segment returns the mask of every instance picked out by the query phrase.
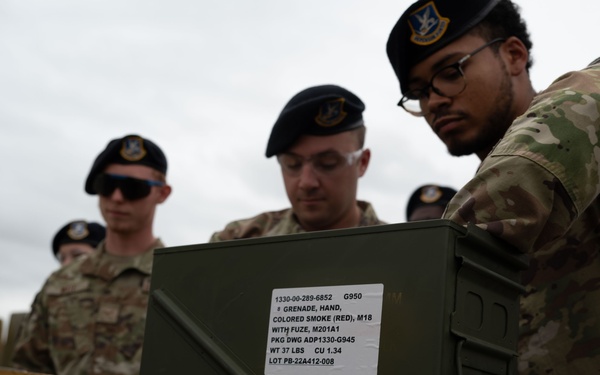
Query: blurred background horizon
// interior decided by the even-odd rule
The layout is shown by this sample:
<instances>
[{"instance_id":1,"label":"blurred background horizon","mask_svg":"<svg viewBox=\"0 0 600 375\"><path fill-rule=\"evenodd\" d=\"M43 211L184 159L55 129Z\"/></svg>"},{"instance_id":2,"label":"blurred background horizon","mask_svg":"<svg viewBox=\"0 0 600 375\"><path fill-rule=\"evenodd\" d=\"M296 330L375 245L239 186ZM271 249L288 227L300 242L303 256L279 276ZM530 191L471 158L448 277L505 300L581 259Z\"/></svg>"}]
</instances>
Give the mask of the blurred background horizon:
<instances>
[{"instance_id":1,"label":"blurred background horizon","mask_svg":"<svg viewBox=\"0 0 600 375\"><path fill-rule=\"evenodd\" d=\"M111 139L137 133L156 142L165 152L169 161L168 179L174 194L156 211L155 232L169 247L207 242L211 234L231 221L289 207L276 161L263 156L271 127L286 102L299 91L314 85L334 83L352 91L366 103L367 146L372 150L371 165L359 184L358 198L372 203L380 218L390 223L405 222L405 206L412 191L422 184L437 183L458 189L472 177L480 161L474 156L452 158L422 119L412 117L395 105L400 97L398 84L384 49L392 26L412 1L316 1L291 2L260 0L254 2L203 0L142 1L6 0L0 3L0 157L3 161L3 205L0 216L0 318L6 322L11 313L26 311L49 274L59 268L49 245L57 230L72 219L84 219L103 223L97 207L97 197L86 195L82 187L93 161ZM583 68L600 54L595 43L596 14L592 0L557 1L519 0L534 43L531 75L534 87L540 91L565 72Z\"/></svg>"}]
</instances>

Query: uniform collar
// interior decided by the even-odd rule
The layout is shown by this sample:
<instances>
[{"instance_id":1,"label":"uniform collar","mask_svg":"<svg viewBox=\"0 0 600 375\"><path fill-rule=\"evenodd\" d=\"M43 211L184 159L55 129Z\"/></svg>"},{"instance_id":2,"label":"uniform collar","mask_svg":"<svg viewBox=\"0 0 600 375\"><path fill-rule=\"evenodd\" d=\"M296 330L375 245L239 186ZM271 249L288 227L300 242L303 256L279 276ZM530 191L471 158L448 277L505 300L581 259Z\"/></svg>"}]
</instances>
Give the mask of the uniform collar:
<instances>
[{"instance_id":1,"label":"uniform collar","mask_svg":"<svg viewBox=\"0 0 600 375\"><path fill-rule=\"evenodd\" d=\"M90 254L83 262L81 266L81 270L82 274L86 275L99 277L106 280L110 280L116 278L125 271L131 269L147 275L151 275L153 256L153 249L165 247L161 240L157 239L144 253L136 256L120 256L109 254L106 250L105 241L101 242L94 253Z\"/></svg>"}]
</instances>

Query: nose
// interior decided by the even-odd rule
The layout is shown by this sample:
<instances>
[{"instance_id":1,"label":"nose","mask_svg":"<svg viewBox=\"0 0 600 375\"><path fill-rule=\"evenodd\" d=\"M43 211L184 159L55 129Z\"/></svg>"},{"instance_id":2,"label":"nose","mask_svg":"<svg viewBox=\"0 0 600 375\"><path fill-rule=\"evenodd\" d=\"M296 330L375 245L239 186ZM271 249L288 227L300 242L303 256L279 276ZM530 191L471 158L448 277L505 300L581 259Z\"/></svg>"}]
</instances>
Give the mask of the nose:
<instances>
[{"instance_id":1,"label":"nose","mask_svg":"<svg viewBox=\"0 0 600 375\"><path fill-rule=\"evenodd\" d=\"M110 196L109 198L114 201L124 201L125 199L119 187L117 187Z\"/></svg>"},{"instance_id":2,"label":"nose","mask_svg":"<svg viewBox=\"0 0 600 375\"><path fill-rule=\"evenodd\" d=\"M299 177L299 187L306 190L313 189L319 186L319 180L311 163L304 163L301 170Z\"/></svg>"},{"instance_id":3,"label":"nose","mask_svg":"<svg viewBox=\"0 0 600 375\"><path fill-rule=\"evenodd\" d=\"M430 89L429 97L426 102L421 104L423 111L427 114L434 113L442 107L450 104L451 98L441 95L434 91L435 90Z\"/></svg>"}]
</instances>

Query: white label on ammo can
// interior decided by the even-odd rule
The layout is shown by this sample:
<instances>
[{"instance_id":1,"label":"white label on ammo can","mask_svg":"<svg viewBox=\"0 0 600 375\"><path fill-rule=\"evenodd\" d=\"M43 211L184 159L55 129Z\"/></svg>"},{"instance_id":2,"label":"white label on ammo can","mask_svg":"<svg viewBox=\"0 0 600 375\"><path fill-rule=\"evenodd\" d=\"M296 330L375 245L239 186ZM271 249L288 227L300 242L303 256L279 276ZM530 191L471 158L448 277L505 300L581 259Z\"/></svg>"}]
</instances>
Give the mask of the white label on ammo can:
<instances>
[{"instance_id":1,"label":"white label on ammo can","mask_svg":"<svg viewBox=\"0 0 600 375\"><path fill-rule=\"evenodd\" d=\"M384 284L367 284L302 288L273 289L265 366L265 375L274 375L278 374L293 375L355 374L376 375L377 371Z\"/></svg>"}]
</instances>

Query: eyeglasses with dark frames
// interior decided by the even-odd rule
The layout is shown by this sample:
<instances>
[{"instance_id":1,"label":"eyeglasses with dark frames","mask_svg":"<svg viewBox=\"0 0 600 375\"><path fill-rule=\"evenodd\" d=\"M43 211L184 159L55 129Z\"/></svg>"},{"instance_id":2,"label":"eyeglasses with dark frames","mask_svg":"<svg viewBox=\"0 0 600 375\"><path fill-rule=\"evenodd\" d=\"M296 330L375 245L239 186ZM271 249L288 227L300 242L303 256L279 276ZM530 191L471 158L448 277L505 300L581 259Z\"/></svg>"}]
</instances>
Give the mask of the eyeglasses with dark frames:
<instances>
[{"instance_id":1,"label":"eyeglasses with dark frames","mask_svg":"<svg viewBox=\"0 0 600 375\"><path fill-rule=\"evenodd\" d=\"M456 62L440 69L432 76L428 84L422 87L408 91L401 99L398 105L412 115L420 117L426 114L425 106L427 105L431 91L443 97L451 98L461 93L465 90L467 83L462 65L470 58L487 47L499 42L504 42L506 38L496 38L478 48L466 55Z\"/></svg>"}]
</instances>

